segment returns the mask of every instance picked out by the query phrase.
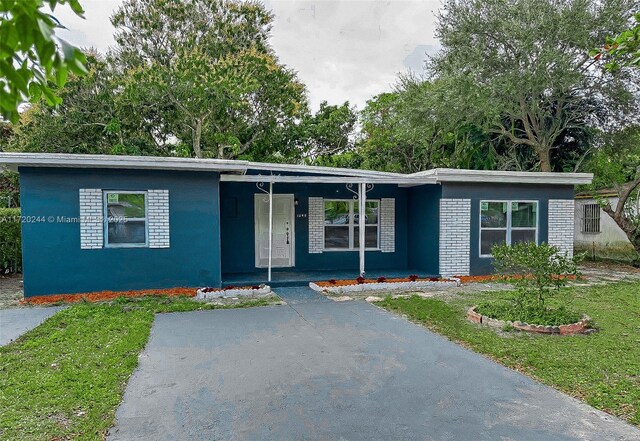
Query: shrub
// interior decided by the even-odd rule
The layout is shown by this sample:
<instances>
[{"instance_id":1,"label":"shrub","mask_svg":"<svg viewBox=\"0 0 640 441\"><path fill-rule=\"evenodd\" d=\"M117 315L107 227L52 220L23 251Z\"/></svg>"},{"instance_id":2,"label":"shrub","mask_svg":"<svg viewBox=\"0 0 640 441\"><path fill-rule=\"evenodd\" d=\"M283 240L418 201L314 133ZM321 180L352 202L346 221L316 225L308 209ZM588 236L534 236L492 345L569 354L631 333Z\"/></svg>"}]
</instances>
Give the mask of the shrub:
<instances>
[{"instance_id":1,"label":"shrub","mask_svg":"<svg viewBox=\"0 0 640 441\"><path fill-rule=\"evenodd\" d=\"M386 282L386 277L382 276L377 278L377 282L380 283Z\"/></svg>"},{"instance_id":2,"label":"shrub","mask_svg":"<svg viewBox=\"0 0 640 441\"><path fill-rule=\"evenodd\" d=\"M494 267L500 273L512 276L512 280L516 287L518 294L515 298L515 303L520 306L527 305L533 305L539 308L544 308L545 299L550 296L553 288L558 289L566 285L568 276L578 276L577 266L582 256L572 258L560 253L558 248L544 243L540 245L530 243L520 243L512 246L502 245L493 246L492 252L494 259Z\"/></svg>"},{"instance_id":3,"label":"shrub","mask_svg":"<svg viewBox=\"0 0 640 441\"><path fill-rule=\"evenodd\" d=\"M519 321L531 324L552 326L556 326L574 323L580 320L581 316L564 306L556 308L542 308L535 305L530 305L518 306L512 303L502 302L483 302L477 306L476 311L480 314L504 321Z\"/></svg>"},{"instance_id":4,"label":"shrub","mask_svg":"<svg viewBox=\"0 0 640 441\"><path fill-rule=\"evenodd\" d=\"M358 276L356 280L358 284L363 284L365 282L365 278L361 276Z\"/></svg>"},{"instance_id":5,"label":"shrub","mask_svg":"<svg viewBox=\"0 0 640 441\"><path fill-rule=\"evenodd\" d=\"M19 208L0 208L0 270L4 273L22 271L21 227L20 218L21 213Z\"/></svg>"},{"instance_id":6,"label":"shrub","mask_svg":"<svg viewBox=\"0 0 640 441\"><path fill-rule=\"evenodd\" d=\"M414 282L419 278L418 275L417 275L411 274L413 275L409 275L408 278L410 281Z\"/></svg>"}]
</instances>

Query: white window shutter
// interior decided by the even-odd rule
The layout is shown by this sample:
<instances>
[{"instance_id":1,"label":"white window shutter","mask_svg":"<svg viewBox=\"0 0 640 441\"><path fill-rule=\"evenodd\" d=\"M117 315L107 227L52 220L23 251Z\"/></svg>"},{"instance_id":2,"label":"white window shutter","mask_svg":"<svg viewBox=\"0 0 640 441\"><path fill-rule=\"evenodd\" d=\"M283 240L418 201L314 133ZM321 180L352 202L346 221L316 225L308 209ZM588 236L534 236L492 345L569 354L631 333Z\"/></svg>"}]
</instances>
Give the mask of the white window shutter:
<instances>
[{"instance_id":1,"label":"white window shutter","mask_svg":"<svg viewBox=\"0 0 640 441\"><path fill-rule=\"evenodd\" d=\"M148 232L148 243L150 248L169 248L170 244L169 209L169 190L156 189L154 190L148 190L147 212Z\"/></svg>"},{"instance_id":2,"label":"white window shutter","mask_svg":"<svg viewBox=\"0 0 640 441\"><path fill-rule=\"evenodd\" d=\"M380 248L382 252L395 252L395 198L382 198L380 202L380 209L379 213L380 221Z\"/></svg>"},{"instance_id":3,"label":"white window shutter","mask_svg":"<svg viewBox=\"0 0 640 441\"><path fill-rule=\"evenodd\" d=\"M308 202L308 215L309 237L309 254L322 253L324 248L324 203L323 198L317 197L309 197Z\"/></svg>"},{"instance_id":4,"label":"white window shutter","mask_svg":"<svg viewBox=\"0 0 640 441\"><path fill-rule=\"evenodd\" d=\"M103 226L103 198L101 189L79 189L80 243L81 249L99 249L103 247L103 239L104 235Z\"/></svg>"}]
</instances>

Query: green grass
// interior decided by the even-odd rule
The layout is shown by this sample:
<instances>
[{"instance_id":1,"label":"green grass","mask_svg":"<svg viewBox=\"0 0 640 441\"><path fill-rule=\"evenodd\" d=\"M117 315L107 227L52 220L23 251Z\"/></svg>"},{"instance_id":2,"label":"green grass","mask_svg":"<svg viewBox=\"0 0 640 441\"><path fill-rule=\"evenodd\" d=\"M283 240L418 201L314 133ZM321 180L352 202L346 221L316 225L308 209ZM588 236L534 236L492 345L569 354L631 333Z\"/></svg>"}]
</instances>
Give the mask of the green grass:
<instances>
[{"instance_id":1,"label":"green grass","mask_svg":"<svg viewBox=\"0 0 640 441\"><path fill-rule=\"evenodd\" d=\"M484 301L479 304L476 310L479 314L501 320L514 322L518 321L530 324L556 326L575 323L581 319L581 315L563 306L555 307L557 308L540 307L536 305L530 305L516 306L510 301Z\"/></svg>"},{"instance_id":2,"label":"green grass","mask_svg":"<svg viewBox=\"0 0 640 441\"><path fill-rule=\"evenodd\" d=\"M269 304L269 299L248 300L231 306L219 306L195 302L187 297L144 297L131 299L120 299L107 303L91 304L86 302L74 305L58 313L14 342L0 349L0 440L47 440L58 439L101 440L114 421L115 411L120 402L127 381L138 363L138 355L147 342L155 313L238 307L263 306Z\"/></svg>"},{"instance_id":3,"label":"green grass","mask_svg":"<svg viewBox=\"0 0 640 441\"><path fill-rule=\"evenodd\" d=\"M618 416L636 425L640 425L640 283L634 282L587 288L575 288L564 290L561 295L569 302L571 310L589 315L593 320L598 332L590 335L566 336L547 336L518 332L500 333L488 328L473 324L465 319L465 311L469 307L491 298L504 298L509 295L505 293L466 294L462 299L446 301L431 298L387 299L376 304L389 310L405 314L411 319L475 351L489 356L504 365L527 374L547 384L583 400L592 406Z\"/></svg>"}]
</instances>

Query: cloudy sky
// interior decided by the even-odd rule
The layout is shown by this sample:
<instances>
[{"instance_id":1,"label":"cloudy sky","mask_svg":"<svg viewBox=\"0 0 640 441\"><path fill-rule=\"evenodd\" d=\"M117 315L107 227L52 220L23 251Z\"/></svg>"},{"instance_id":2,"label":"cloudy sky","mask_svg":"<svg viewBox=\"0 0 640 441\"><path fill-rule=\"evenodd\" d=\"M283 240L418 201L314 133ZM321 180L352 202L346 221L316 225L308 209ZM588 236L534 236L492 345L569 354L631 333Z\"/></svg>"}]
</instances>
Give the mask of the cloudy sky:
<instances>
[{"instance_id":1,"label":"cloudy sky","mask_svg":"<svg viewBox=\"0 0 640 441\"><path fill-rule=\"evenodd\" d=\"M368 98L392 88L398 73L410 70L421 72L425 53L432 53L439 47L434 35L435 13L441 4L439 0L388 1L348 0L295 1L265 0L265 4L275 15L272 44L281 61L298 72L300 79L307 85L311 107L315 110L323 99L332 104L339 104L347 100L361 109ZM114 43L113 30L109 18L121 0L83 0L82 4L86 12L84 20L74 16L66 6L58 7L55 12L56 16L69 30L60 32L60 36L80 47L94 46L103 53Z\"/></svg>"}]
</instances>

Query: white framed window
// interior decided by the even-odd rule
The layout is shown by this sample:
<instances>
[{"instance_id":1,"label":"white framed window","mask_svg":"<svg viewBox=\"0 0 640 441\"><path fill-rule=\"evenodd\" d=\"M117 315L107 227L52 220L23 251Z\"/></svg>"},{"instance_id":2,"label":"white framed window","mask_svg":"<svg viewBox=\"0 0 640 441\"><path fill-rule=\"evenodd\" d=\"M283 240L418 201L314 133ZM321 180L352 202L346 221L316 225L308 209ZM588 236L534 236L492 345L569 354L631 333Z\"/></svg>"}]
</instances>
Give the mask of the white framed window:
<instances>
[{"instance_id":1,"label":"white framed window","mask_svg":"<svg viewBox=\"0 0 640 441\"><path fill-rule=\"evenodd\" d=\"M538 243L538 201L517 201L513 200L499 201L486 200L480 202L480 257L491 257L491 250L494 245L505 243L509 245L526 242L533 242Z\"/></svg>"},{"instance_id":2,"label":"white framed window","mask_svg":"<svg viewBox=\"0 0 640 441\"><path fill-rule=\"evenodd\" d=\"M324 251L342 251L355 250L359 249L359 201L350 199L324 199ZM365 249L370 250L375 250L379 249L379 239L380 231L379 216L380 200L367 200L365 204L366 208L365 217Z\"/></svg>"},{"instance_id":3,"label":"white framed window","mask_svg":"<svg viewBox=\"0 0 640 441\"><path fill-rule=\"evenodd\" d=\"M143 191L103 191L104 235L104 242L106 247L144 247L148 246L148 221L147 214L148 210L147 201L147 192Z\"/></svg>"},{"instance_id":4,"label":"white framed window","mask_svg":"<svg viewBox=\"0 0 640 441\"><path fill-rule=\"evenodd\" d=\"M582 233L601 233L601 220L600 216L601 212L601 208L599 204L584 204L583 207L583 214Z\"/></svg>"}]
</instances>

